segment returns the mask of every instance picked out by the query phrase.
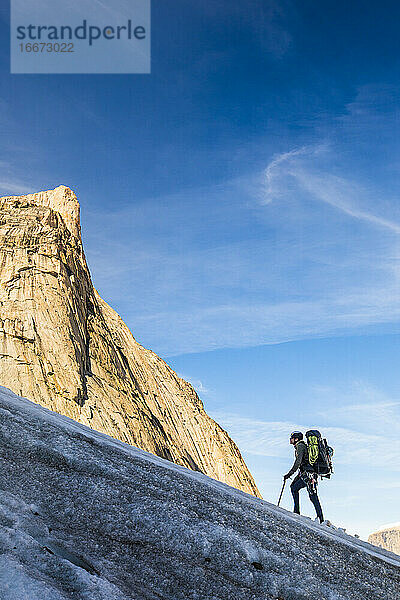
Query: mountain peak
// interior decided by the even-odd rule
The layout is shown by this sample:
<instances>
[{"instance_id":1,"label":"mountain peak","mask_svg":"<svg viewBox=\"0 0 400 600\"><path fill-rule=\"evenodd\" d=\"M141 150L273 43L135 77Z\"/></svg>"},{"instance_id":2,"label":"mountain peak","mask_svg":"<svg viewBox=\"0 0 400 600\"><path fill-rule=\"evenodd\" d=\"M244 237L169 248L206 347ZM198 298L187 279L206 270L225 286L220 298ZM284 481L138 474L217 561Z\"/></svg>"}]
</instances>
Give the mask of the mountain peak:
<instances>
[{"instance_id":1,"label":"mountain peak","mask_svg":"<svg viewBox=\"0 0 400 600\"><path fill-rule=\"evenodd\" d=\"M101 432L179 464L198 471L250 493L259 495L256 485L236 446L225 431L207 415L201 402L192 386L183 380L159 357L139 344L123 321L94 289L82 247L79 217L79 203L72 189L62 185L55 189L22 196L10 196L0 199L0 304L2 308L0 322L0 383L15 392Z\"/></svg>"},{"instance_id":2,"label":"mountain peak","mask_svg":"<svg viewBox=\"0 0 400 600\"><path fill-rule=\"evenodd\" d=\"M49 208L56 212L62 217L65 224L74 237L80 238L81 234L80 225L80 207L79 202L74 192L68 187L64 185L60 185L53 189L20 196L8 196L0 198L2 207L8 203L14 203L15 207L25 204L34 205Z\"/></svg>"}]
</instances>

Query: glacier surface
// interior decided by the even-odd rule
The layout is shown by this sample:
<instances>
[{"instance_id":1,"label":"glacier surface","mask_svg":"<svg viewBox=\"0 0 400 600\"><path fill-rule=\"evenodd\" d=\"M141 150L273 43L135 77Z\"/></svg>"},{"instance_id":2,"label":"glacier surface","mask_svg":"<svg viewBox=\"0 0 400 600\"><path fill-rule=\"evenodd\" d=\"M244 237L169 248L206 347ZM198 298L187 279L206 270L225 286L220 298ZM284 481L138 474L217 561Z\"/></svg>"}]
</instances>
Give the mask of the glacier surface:
<instances>
[{"instance_id":1,"label":"glacier surface","mask_svg":"<svg viewBox=\"0 0 400 600\"><path fill-rule=\"evenodd\" d=\"M214 480L122 443L22 398L0 386L0 449L2 458L0 476L0 600L375 600L398 600L400 596L400 557L362 541L286 511Z\"/></svg>"}]
</instances>

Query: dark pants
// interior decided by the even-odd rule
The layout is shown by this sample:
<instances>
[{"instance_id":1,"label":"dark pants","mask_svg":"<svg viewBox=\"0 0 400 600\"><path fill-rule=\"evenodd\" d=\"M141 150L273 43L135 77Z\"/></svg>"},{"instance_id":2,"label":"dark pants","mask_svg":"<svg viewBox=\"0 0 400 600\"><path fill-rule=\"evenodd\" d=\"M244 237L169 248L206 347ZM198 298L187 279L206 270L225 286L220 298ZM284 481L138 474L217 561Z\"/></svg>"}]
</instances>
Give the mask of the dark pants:
<instances>
[{"instance_id":1,"label":"dark pants","mask_svg":"<svg viewBox=\"0 0 400 600\"><path fill-rule=\"evenodd\" d=\"M317 493L317 482L313 480L312 475L305 472L297 475L293 481L291 485L291 490L294 501L294 512L300 515L300 508L299 491L306 487L309 494L309 497L315 508L317 516L321 522L324 520L322 510L319 499Z\"/></svg>"}]
</instances>

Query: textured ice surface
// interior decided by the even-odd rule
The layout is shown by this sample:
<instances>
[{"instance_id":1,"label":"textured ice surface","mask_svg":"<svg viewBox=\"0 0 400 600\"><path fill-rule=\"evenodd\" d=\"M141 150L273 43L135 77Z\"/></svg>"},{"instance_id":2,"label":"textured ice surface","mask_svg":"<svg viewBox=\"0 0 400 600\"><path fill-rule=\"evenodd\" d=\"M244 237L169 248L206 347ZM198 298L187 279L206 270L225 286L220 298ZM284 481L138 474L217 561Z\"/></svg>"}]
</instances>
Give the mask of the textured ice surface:
<instances>
[{"instance_id":1,"label":"textured ice surface","mask_svg":"<svg viewBox=\"0 0 400 600\"><path fill-rule=\"evenodd\" d=\"M208 478L107 437L17 396L0 387L0 600L285 600L398 600L400 596L400 557L333 529L319 525Z\"/></svg>"}]
</instances>

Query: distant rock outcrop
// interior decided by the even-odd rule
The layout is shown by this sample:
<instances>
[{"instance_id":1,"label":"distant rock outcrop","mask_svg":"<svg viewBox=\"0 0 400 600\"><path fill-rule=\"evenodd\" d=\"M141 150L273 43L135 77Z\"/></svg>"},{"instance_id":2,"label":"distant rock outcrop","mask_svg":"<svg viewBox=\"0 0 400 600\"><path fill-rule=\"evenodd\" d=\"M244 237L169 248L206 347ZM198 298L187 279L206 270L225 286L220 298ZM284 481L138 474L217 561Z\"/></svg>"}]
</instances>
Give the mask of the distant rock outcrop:
<instances>
[{"instance_id":1,"label":"distant rock outcrop","mask_svg":"<svg viewBox=\"0 0 400 600\"><path fill-rule=\"evenodd\" d=\"M93 287L82 246L78 199L68 187L60 186L53 190L21 196L3 197L0 202L0 384L25 397L111 436L229 484L254 495L259 493L237 447L224 430L207 415L199 398L191 385L182 379L157 355L141 346L115 311L103 301Z\"/></svg>"},{"instance_id":2,"label":"distant rock outcrop","mask_svg":"<svg viewBox=\"0 0 400 600\"><path fill-rule=\"evenodd\" d=\"M400 555L400 523L392 525L389 525L376 532L371 534L368 538L368 540L370 543Z\"/></svg>"}]
</instances>

